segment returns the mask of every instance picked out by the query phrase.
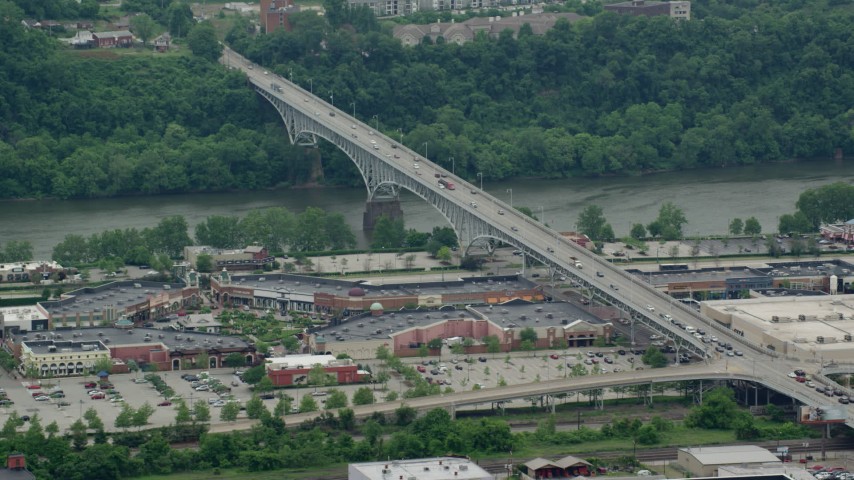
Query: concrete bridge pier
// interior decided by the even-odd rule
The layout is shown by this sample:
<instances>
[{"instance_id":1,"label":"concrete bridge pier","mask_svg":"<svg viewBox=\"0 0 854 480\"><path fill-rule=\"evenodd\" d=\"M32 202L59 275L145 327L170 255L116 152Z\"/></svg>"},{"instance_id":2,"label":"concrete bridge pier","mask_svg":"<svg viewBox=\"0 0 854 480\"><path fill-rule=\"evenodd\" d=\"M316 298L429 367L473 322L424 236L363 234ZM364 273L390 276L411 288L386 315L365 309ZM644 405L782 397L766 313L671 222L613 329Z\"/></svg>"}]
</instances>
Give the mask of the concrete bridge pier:
<instances>
[{"instance_id":1,"label":"concrete bridge pier","mask_svg":"<svg viewBox=\"0 0 854 480\"><path fill-rule=\"evenodd\" d=\"M385 216L391 219L396 220L403 218L403 212L400 206L399 198L375 198L366 202L366 208L363 217L363 229L367 231L372 231L377 221L381 216Z\"/></svg>"}]
</instances>

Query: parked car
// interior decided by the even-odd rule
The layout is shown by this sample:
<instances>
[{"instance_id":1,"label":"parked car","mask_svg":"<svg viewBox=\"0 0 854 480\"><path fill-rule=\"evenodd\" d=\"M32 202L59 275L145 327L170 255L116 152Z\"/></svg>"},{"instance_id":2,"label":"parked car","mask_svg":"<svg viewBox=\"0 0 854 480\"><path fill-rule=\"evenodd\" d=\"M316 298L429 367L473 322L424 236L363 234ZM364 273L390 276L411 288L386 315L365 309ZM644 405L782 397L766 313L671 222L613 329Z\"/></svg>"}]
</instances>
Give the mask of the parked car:
<instances>
[{"instance_id":1,"label":"parked car","mask_svg":"<svg viewBox=\"0 0 854 480\"><path fill-rule=\"evenodd\" d=\"M478 358L478 362L479 361L483 363L487 362L487 358L482 356Z\"/></svg>"},{"instance_id":2,"label":"parked car","mask_svg":"<svg viewBox=\"0 0 854 480\"><path fill-rule=\"evenodd\" d=\"M41 388L41 386L37 384L31 384L26 386L26 388L32 390L40 390Z\"/></svg>"},{"instance_id":3,"label":"parked car","mask_svg":"<svg viewBox=\"0 0 854 480\"><path fill-rule=\"evenodd\" d=\"M105 399L106 397L107 396L103 393L99 393L101 392L97 393L92 395L90 395L90 399L94 400L99 399Z\"/></svg>"},{"instance_id":4,"label":"parked car","mask_svg":"<svg viewBox=\"0 0 854 480\"><path fill-rule=\"evenodd\" d=\"M88 389L87 390L96 388L97 386L98 385L94 382L88 382L84 384L84 388Z\"/></svg>"},{"instance_id":5,"label":"parked car","mask_svg":"<svg viewBox=\"0 0 854 480\"><path fill-rule=\"evenodd\" d=\"M160 407L167 406L171 406L172 404L172 402L167 400L168 401L164 401L157 404L157 406L162 406Z\"/></svg>"},{"instance_id":6,"label":"parked car","mask_svg":"<svg viewBox=\"0 0 854 480\"><path fill-rule=\"evenodd\" d=\"M50 396L44 395L40 395L33 398L37 401L46 401L50 400Z\"/></svg>"}]
</instances>

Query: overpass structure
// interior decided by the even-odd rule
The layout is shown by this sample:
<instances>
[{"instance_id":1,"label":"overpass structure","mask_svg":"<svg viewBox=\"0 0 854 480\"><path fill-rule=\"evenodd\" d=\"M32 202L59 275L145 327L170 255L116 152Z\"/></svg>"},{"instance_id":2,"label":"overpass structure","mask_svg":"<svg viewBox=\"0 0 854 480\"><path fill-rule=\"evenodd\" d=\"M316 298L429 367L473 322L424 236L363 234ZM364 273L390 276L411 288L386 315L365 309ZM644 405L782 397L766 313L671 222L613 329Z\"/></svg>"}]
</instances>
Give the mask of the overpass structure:
<instances>
[{"instance_id":1,"label":"overpass structure","mask_svg":"<svg viewBox=\"0 0 854 480\"><path fill-rule=\"evenodd\" d=\"M709 346L662 316L665 312L682 323L709 329L713 334L743 350L752 363L752 373L720 372L682 368L651 370L572 380L582 390L641 382L690 380L697 378L736 378L760 383L812 405L826 404L827 400L801 388L789 392L796 384L786 374L798 365L761 346L749 343L741 336L645 284L586 249L562 237L542 223L529 217L387 136L294 83L252 63L226 46L221 63L245 73L250 85L279 112L292 143L311 145L320 137L334 144L351 158L363 177L368 192L369 212L371 202L396 199L401 189L407 189L435 207L454 229L464 250L480 247L489 251L500 243L514 245L528 257L547 266L553 276L565 276L603 301L622 309L632 319L669 338L675 346L711 362ZM523 388L525 396L544 395L568 389L563 380L530 385L456 394L438 400L433 397L408 401L410 405L446 406L443 402L497 402L513 398ZM727 359L733 365L740 365L749 360Z\"/></svg>"}]
</instances>

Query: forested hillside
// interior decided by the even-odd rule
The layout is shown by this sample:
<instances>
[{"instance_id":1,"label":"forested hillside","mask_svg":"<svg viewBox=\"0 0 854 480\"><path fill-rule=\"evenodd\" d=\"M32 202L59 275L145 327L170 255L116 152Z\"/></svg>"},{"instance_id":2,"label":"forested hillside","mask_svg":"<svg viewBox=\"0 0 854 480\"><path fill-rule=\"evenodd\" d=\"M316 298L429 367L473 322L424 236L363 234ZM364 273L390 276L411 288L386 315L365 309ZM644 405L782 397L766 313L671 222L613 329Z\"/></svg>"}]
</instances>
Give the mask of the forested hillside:
<instances>
[{"instance_id":1,"label":"forested hillside","mask_svg":"<svg viewBox=\"0 0 854 480\"><path fill-rule=\"evenodd\" d=\"M545 36L534 36L524 27L518 40L506 34L497 39L481 38L461 46L441 42L405 49L390 34L392 23L378 22L363 10L348 11L342 1L326 0L327 16L304 11L291 18L295 30L254 37L240 21L226 39L240 52L322 95L349 112L354 105L358 116L422 153L426 149L431 159L449 166L453 156L457 172L472 178L480 171L488 179L516 176L593 176L755 163L800 158L828 158L837 147L854 153L854 28L854 11L850 0L782 2L695 0L695 20L679 23L666 18L626 17L603 12L575 24L560 23ZM247 88L241 75L196 57L99 50L80 52L64 50L41 32L20 25L25 12L8 0L0 3L0 198L57 196L63 198L270 187L309 181L314 151L290 146L276 114ZM351 163L330 145L321 144L324 172L329 183L360 183ZM44 11L67 3L44 0L28 4L28 16Z\"/></svg>"},{"instance_id":2,"label":"forested hillside","mask_svg":"<svg viewBox=\"0 0 854 480\"><path fill-rule=\"evenodd\" d=\"M0 197L84 197L239 188L258 188L307 180L311 162L303 158L304 150L290 146L274 116L268 116L269 125L263 125L258 99L240 74L190 56L153 56L94 50L82 52L65 51L39 31L25 29L20 23L22 12L6 1L0 0L0 189Z\"/></svg>"},{"instance_id":3,"label":"forested hillside","mask_svg":"<svg viewBox=\"0 0 854 480\"><path fill-rule=\"evenodd\" d=\"M829 158L837 146L854 152L854 74L854 18L849 1L811 2L698 1L694 2L699 18L679 23L663 17L630 17L601 12L592 19L572 24L560 23L544 37L522 32L517 42L509 34L495 40L481 38L461 46L440 42L406 49L384 32L324 28L320 19L297 18L295 31L254 38L237 29L228 38L244 54L307 86L311 77L315 93L334 94L336 105L348 110L354 101L359 117L374 124L376 114L383 130L392 135L401 127L407 145L423 153L425 141L430 158L445 164L454 156L457 172L499 178L518 175L562 176L642 173L648 171L745 164L795 158Z\"/></svg>"}]
</instances>

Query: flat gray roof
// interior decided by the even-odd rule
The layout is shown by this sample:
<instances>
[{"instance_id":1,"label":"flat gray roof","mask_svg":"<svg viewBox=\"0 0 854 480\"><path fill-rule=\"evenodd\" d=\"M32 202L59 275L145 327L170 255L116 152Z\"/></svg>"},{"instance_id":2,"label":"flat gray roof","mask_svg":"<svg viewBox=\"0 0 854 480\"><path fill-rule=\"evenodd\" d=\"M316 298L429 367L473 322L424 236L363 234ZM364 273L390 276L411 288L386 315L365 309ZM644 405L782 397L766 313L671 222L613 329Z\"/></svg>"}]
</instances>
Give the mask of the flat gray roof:
<instances>
[{"instance_id":1,"label":"flat gray roof","mask_svg":"<svg viewBox=\"0 0 854 480\"><path fill-rule=\"evenodd\" d=\"M82 343L88 343L100 341L108 347L145 344L149 343L153 345L164 343L169 350L186 350L220 348L240 349L249 347L249 343L236 337L198 332L178 332L146 328L122 329L111 327L96 327L92 328L57 328L55 332L33 332L26 335L18 335L13 339L17 344L25 340L29 346L36 339L35 334L40 333L41 337L48 340L53 339L59 341L72 341ZM146 334L149 334L150 342L145 341Z\"/></svg>"},{"instance_id":2,"label":"flat gray roof","mask_svg":"<svg viewBox=\"0 0 854 480\"><path fill-rule=\"evenodd\" d=\"M337 325L323 327L312 332L318 336L323 336L327 343L352 340L374 340L387 339L392 334L412 327L423 327L447 320L456 319L480 319L465 310L457 310L452 307L444 307L438 310L427 310L387 311L379 316L359 316L345 320ZM503 305L496 305L492 307L486 305L470 307L486 319L501 327L512 328L564 326L563 319L570 323L579 319L596 324L607 323L586 311L571 304L562 302L544 303L527 303L517 300Z\"/></svg>"},{"instance_id":3,"label":"flat gray roof","mask_svg":"<svg viewBox=\"0 0 854 480\"><path fill-rule=\"evenodd\" d=\"M71 352L96 351L105 351L109 349L101 342L97 340L86 341L56 340L29 340L24 342L35 354L43 354L55 352ZM55 351L50 348L55 346ZM89 346L84 349L84 345Z\"/></svg>"},{"instance_id":4,"label":"flat gray roof","mask_svg":"<svg viewBox=\"0 0 854 480\"><path fill-rule=\"evenodd\" d=\"M370 281L352 280L343 280L327 278L274 273L266 274L232 275L232 285L265 290L284 290L308 294L319 293L346 296L350 288L357 287L362 288L368 297L393 297L453 293L465 293L501 291L511 289L532 289L536 284L518 276L477 277L439 282L420 282L376 285L372 285Z\"/></svg>"},{"instance_id":5,"label":"flat gray roof","mask_svg":"<svg viewBox=\"0 0 854 480\"><path fill-rule=\"evenodd\" d=\"M142 303L150 296L159 294L167 290L180 290L186 286L182 283L163 283L138 280L118 281L95 287L86 287L63 294L63 300L39 302L41 306L47 310L52 316L73 315L80 313L100 312L109 307L119 310L123 310L130 306Z\"/></svg>"},{"instance_id":6,"label":"flat gray roof","mask_svg":"<svg viewBox=\"0 0 854 480\"><path fill-rule=\"evenodd\" d=\"M507 328L544 327L559 326L565 325L562 321L567 320L567 324L579 319L595 324L607 323L584 309L570 303L560 302L538 303L509 302L509 304L489 306L476 306L472 308L477 311L497 325Z\"/></svg>"}]
</instances>

